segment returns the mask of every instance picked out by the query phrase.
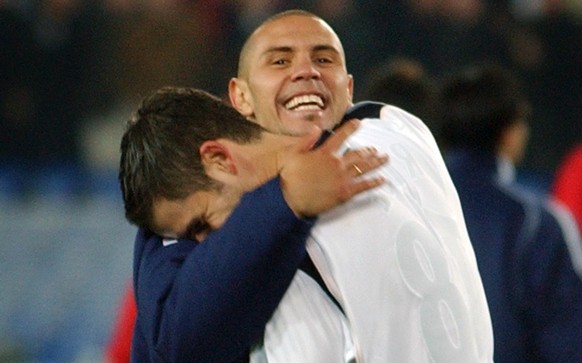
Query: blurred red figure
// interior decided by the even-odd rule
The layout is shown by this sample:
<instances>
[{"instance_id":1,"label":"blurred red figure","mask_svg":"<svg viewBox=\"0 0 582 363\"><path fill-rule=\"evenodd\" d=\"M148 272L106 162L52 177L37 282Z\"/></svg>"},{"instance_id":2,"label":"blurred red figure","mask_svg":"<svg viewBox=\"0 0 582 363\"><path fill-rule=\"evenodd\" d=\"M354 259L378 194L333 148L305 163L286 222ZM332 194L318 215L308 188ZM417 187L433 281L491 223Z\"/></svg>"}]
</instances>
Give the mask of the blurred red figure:
<instances>
[{"instance_id":1,"label":"blurred red figure","mask_svg":"<svg viewBox=\"0 0 582 363\"><path fill-rule=\"evenodd\" d=\"M130 357L132 337L137 313L137 308L135 303L133 287L130 283L124 293L119 308L110 338L105 348L105 358L107 363L130 363Z\"/></svg>"},{"instance_id":2,"label":"blurred red figure","mask_svg":"<svg viewBox=\"0 0 582 363\"><path fill-rule=\"evenodd\" d=\"M553 197L565 205L571 212L576 220L579 227L582 231L582 143L580 143L569 152L559 166L556 172L554 182L552 188L552 193Z\"/></svg>"}]
</instances>

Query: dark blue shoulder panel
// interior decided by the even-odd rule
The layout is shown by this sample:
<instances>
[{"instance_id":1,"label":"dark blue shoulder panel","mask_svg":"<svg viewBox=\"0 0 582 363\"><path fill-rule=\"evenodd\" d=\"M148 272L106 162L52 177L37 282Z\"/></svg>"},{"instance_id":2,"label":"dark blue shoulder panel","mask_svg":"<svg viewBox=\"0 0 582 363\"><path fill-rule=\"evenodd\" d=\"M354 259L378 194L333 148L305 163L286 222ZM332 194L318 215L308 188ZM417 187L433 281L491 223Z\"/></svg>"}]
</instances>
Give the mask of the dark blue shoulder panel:
<instances>
[{"instance_id":1,"label":"dark blue shoulder panel","mask_svg":"<svg viewBox=\"0 0 582 363\"><path fill-rule=\"evenodd\" d=\"M355 104L347 110L341 121L335 128L339 127L343 123L351 119L375 118L379 118L381 108L385 106L385 104L377 102L369 101L363 101ZM320 138L314 146L315 149L322 144L333 132L330 130L324 130Z\"/></svg>"}]
</instances>

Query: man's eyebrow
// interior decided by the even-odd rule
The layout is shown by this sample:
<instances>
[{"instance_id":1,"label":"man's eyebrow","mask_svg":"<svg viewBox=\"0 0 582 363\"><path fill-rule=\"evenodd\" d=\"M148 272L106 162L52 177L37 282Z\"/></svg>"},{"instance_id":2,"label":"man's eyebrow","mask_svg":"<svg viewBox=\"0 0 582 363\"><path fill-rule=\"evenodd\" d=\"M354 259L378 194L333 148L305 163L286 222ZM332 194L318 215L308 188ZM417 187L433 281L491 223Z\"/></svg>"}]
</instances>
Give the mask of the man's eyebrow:
<instances>
[{"instance_id":1,"label":"man's eyebrow","mask_svg":"<svg viewBox=\"0 0 582 363\"><path fill-rule=\"evenodd\" d=\"M267 49L263 52L263 55L267 55L275 53L290 53L294 51L293 47L289 46L275 46ZM332 45L323 44L319 44L312 47L311 50L316 52L321 51L330 51L335 53L339 55L340 54L339 50L332 46Z\"/></svg>"},{"instance_id":2,"label":"man's eyebrow","mask_svg":"<svg viewBox=\"0 0 582 363\"><path fill-rule=\"evenodd\" d=\"M289 53L293 51L293 48L289 46L274 46L276 47L271 47L267 49L263 52L263 55L267 55L275 53Z\"/></svg>"},{"instance_id":3,"label":"man's eyebrow","mask_svg":"<svg viewBox=\"0 0 582 363\"><path fill-rule=\"evenodd\" d=\"M313 51L331 51L337 54L338 55L340 55L340 51L331 45L323 44L320 45L317 45L312 48Z\"/></svg>"}]
</instances>

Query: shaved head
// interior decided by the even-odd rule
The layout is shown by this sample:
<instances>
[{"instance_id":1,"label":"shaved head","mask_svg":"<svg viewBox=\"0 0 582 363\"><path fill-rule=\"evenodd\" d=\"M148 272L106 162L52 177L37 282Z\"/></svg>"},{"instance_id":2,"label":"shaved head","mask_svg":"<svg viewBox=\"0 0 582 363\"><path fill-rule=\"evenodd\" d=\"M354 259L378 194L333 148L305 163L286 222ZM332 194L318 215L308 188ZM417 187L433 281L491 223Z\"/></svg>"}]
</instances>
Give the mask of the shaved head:
<instances>
[{"instance_id":1,"label":"shaved head","mask_svg":"<svg viewBox=\"0 0 582 363\"><path fill-rule=\"evenodd\" d=\"M248 79L249 74L249 55L256 49L256 39L264 30L267 26L276 21L287 17L298 16L311 18L320 22L329 29L329 31L335 35L335 33L331 27L322 19L318 16L305 10L293 9L278 13L266 19L259 27L255 29L247 39L244 44L239 55L237 77L244 79ZM340 45L340 50L345 61L345 56L343 48L338 38L337 40Z\"/></svg>"}]
</instances>

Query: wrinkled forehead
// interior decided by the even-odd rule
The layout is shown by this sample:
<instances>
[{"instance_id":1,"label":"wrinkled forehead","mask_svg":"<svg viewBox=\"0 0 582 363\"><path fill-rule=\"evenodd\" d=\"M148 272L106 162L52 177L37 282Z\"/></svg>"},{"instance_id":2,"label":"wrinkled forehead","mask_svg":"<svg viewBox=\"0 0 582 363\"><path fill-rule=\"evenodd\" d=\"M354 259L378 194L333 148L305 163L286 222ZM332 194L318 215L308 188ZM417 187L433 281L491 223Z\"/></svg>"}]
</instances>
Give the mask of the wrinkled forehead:
<instances>
[{"instance_id":1,"label":"wrinkled forehead","mask_svg":"<svg viewBox=\"0 0 582 363\"><path fill-rule=\"evenodd\" d=\"M318 18L305 15L290 15L267 22L262 25L250 36L241 53L240 71L245 72L248 66L252 65L260 56L269 50L275 48L287 48L296 50L313 49L323 46L334 48L341 56L345 62L345 57L343 47L339 38L332 28L324 21Z\"/></svg>"}]
</instances>

